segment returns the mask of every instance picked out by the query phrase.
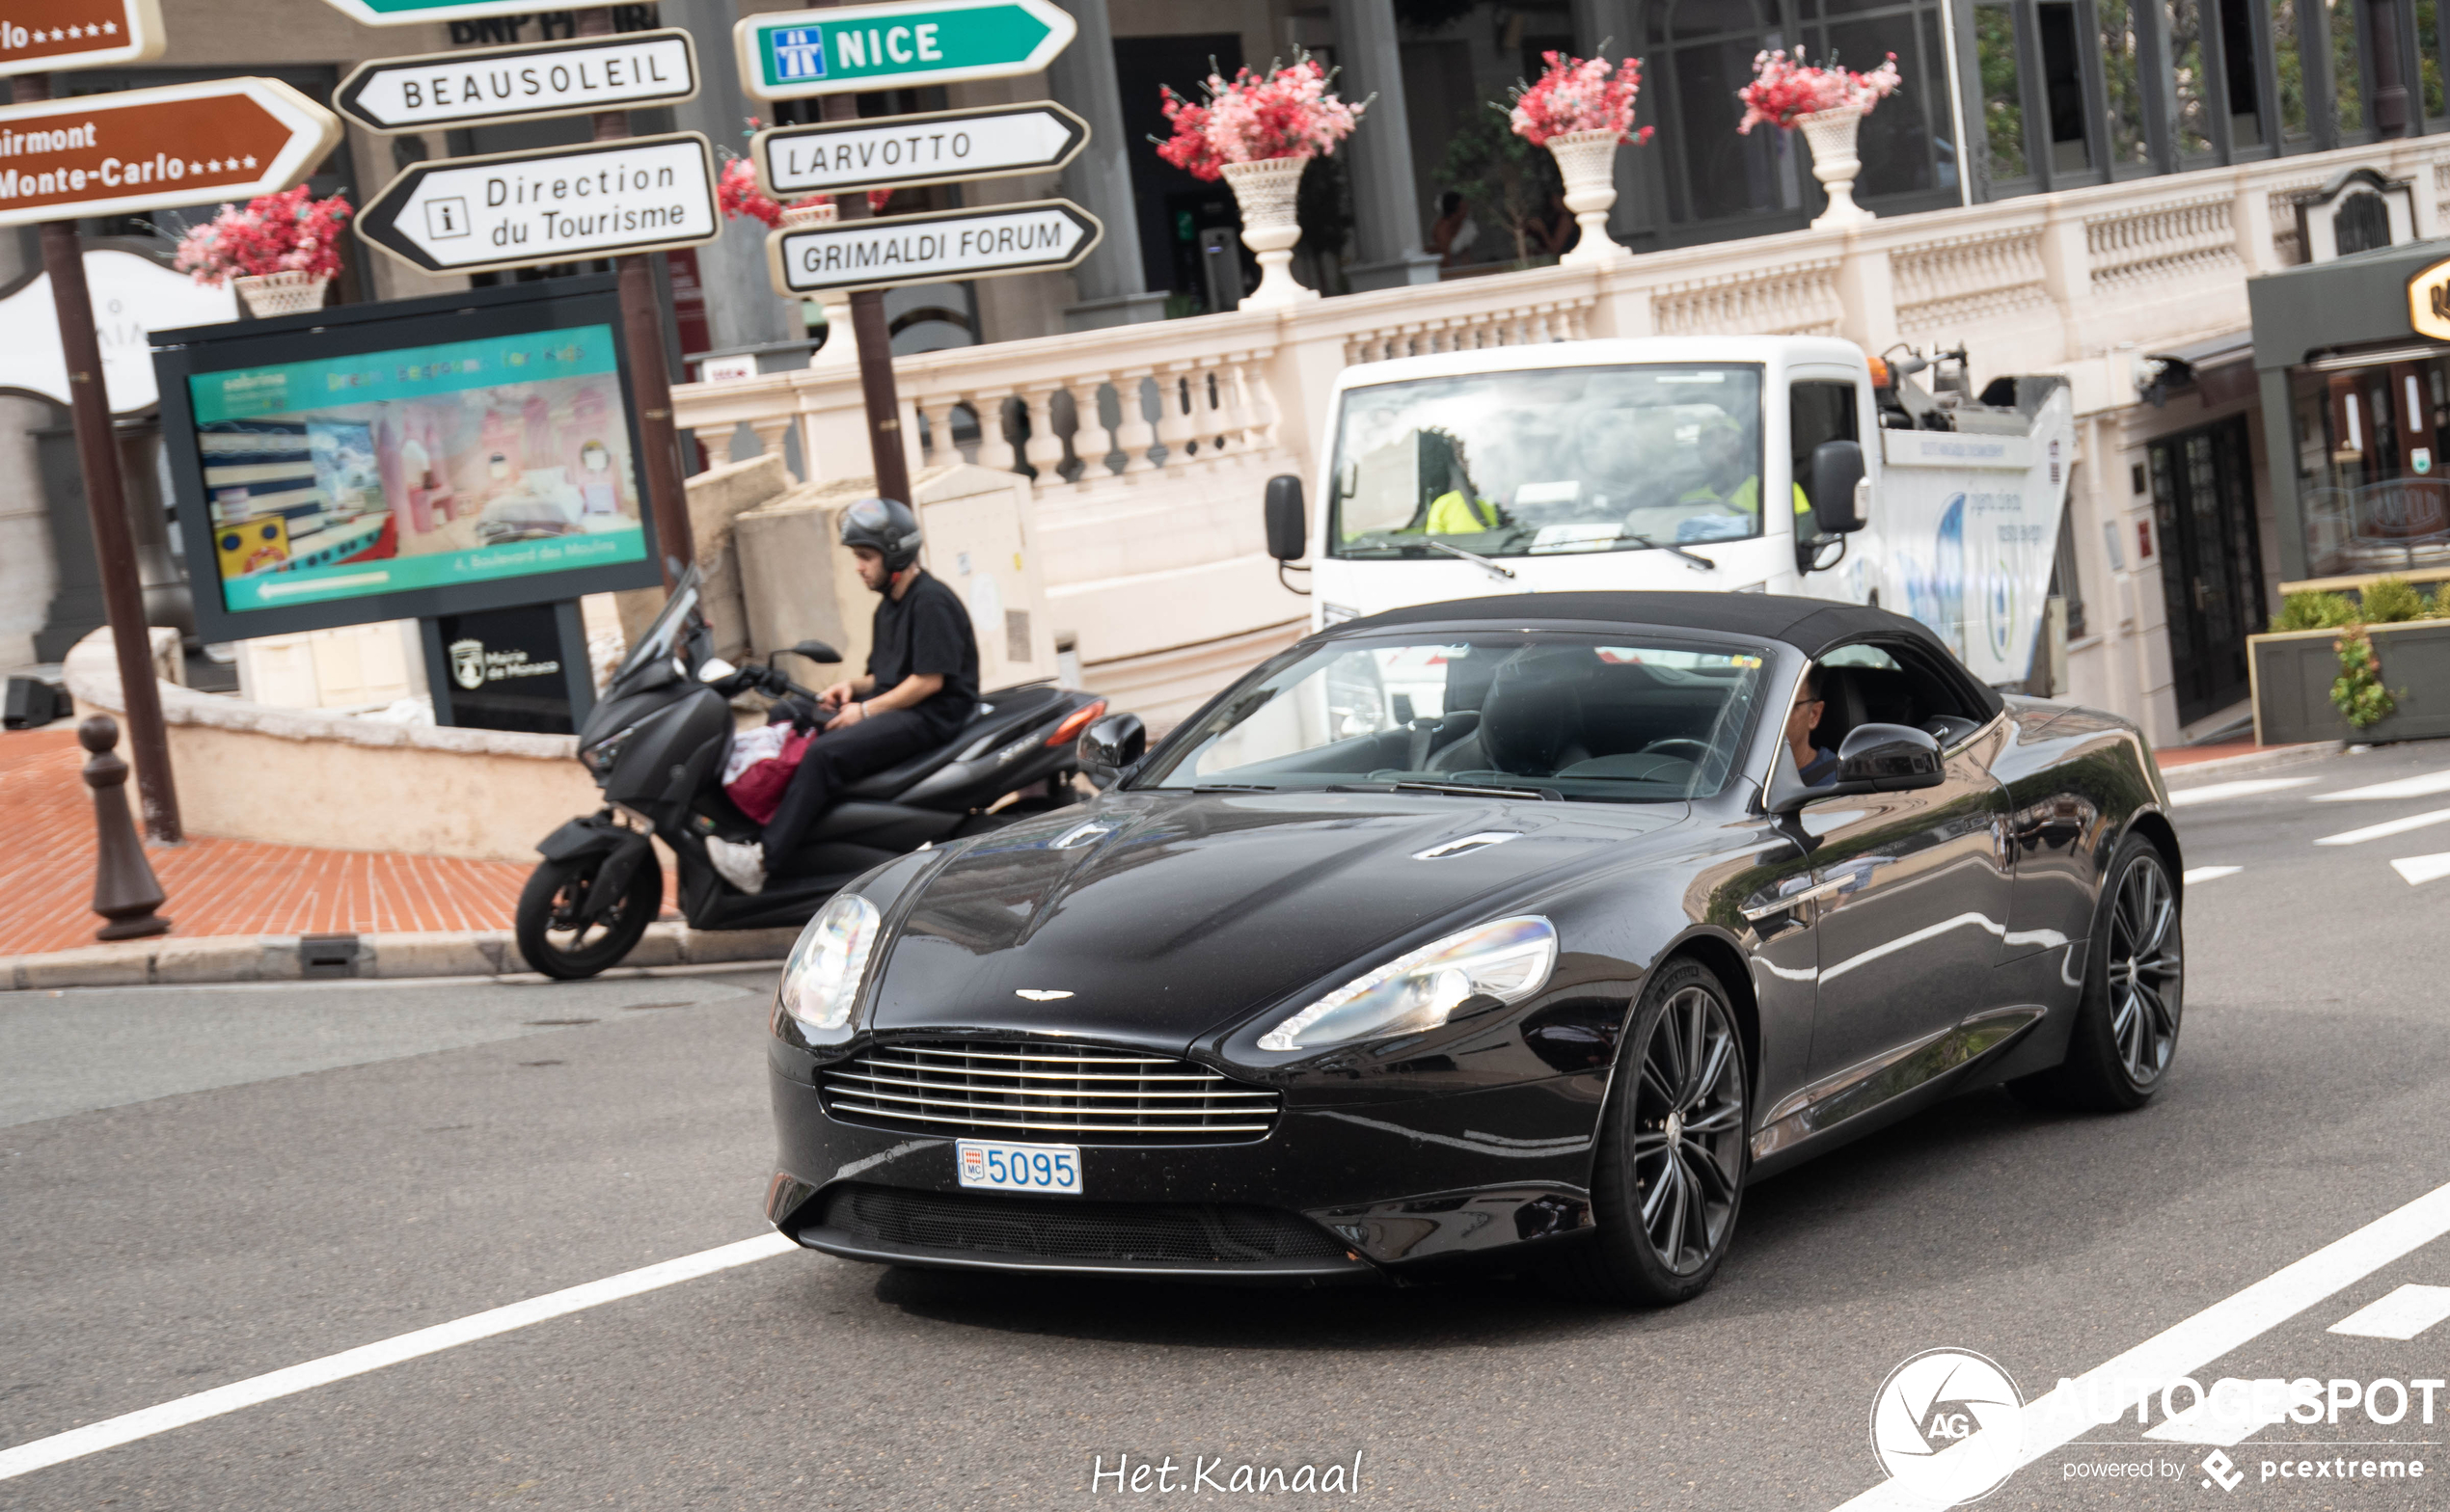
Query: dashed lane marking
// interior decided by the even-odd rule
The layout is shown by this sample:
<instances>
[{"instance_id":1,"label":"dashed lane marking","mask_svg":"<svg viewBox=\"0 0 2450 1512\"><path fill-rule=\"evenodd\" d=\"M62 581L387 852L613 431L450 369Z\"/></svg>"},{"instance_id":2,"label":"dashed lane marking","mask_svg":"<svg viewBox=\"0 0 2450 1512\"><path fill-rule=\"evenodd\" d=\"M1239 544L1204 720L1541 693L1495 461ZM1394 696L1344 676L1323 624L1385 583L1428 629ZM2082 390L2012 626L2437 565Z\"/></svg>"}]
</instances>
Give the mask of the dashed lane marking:
<instances>
[{"instance_id":1,"label":"dashed lane marking","mask_svg":"<svg viewBox=\"0 0 2450 1512\"><path fill-rule=\"evenodd\" d=\"M2243 779L2192 788L2175 789L2169 793L2172 806L2185 806L2306 786L2318 780L2312 777Z\"/></svg>"},{"instance_id":2,"label":"dashed lane marking","mask_svg":"<svg viewBox=\"0 0 2450 1512\"><path fill-rule=\"evenodd\" d=\"M2313 842L2317 846L2346 846L2414 830L2450 820L2450 809L2442 809L2386 822L2320 838Z\"/></svg>"},{"instance_id":3,"label":"dashed lane marking","mask_svg":"<svg viewBox=\"0 0 2450 1512\"><path fill-rule=\"evenodd\" d=\"M2029 1402L2022 1409L2020 1467L2043 1458L2094 1428L2116 1420L2166 1383L2200 1369L2450 1231L2450 1185L2445 1183ZM1892 1478L1844 1502L1838 1512L1928 1512L1928 1504L1912 1496L1905 1483ZM1943 1456L1980 1448L1978 1434L1941 1451Z\"/></svg>"},{"instance_id":4,"label":"dashed lane marking","mask_svg":"<svg viewBox=\"0 0 2450 1512\"><path fill-rule=\"evenodd\" d=\"M2327 1330L2332 1334L2409 1341L2450 1316L2450 1287L2407 1283L2355 1312Z\"/></svg>"},{"instance_id":5,"label":"dashed lane marking","mask_svg":"<svg viewBox=\"0 0 2450 1512\"><path fill-rule=\"evenodd\" d=\"M532 1298L287 1367L21 1444L0 1452L0 1479L6 1479L231 1412L571 1313L794 1251L798 1246L779 1233L770 1233Z\"/></svg>"},{"instance_id":6,"label":"dashed lane marking","mask_svg":"<svg viewBox=\"0 0 2450 1512\"><path fill-rule=\"evenodd\" d=\"M2233 865L2219 865L2191 868L2182 873L2182 883L2191 885L2237 874L2243 871L2244 867Z\"/></svg>"},{"instance_id":7,"label":"dashed lane marking","mask_svg":"<svg viewBox=\"0 0 2450 1512\"><path fill-rule=\"evenodd\" d=\"M2414 857L2395 858L2389 864L2411 885L2420 885L2450 875L2450 851Z\"/></svg>"},{"instance_id":8,"label":"dashed lane marking","mask_svg":"<svg viewBox=\"0 0 2450 1512\"><path fill-rule=\"evenodd\" d=\"M2450 769L2438 771L2340 791L2310 796L2313 801L2368 800L2426 796L2450 791Z\"/></svg>"}]
</instances>

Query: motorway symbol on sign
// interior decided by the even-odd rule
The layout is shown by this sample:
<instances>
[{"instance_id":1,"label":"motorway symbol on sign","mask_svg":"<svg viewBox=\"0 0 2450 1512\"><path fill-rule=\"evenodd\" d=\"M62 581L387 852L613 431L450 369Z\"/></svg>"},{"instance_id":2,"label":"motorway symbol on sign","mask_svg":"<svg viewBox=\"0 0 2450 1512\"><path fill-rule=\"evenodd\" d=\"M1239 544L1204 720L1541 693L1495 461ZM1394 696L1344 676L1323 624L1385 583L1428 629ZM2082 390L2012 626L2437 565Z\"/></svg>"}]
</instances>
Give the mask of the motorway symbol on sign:
<instances>
[{"instance_id":1,"label":"motorway symbol on sign","mask_svg":"<svg viewBox=\"0 0 2450 1512\"><path fill-rule=\"evenodd\" d=\"M678 27L618 36L369 61L353 71L335 94L336 110L374 132L388 133L546 118L675 103L694 97L698 86L691 35Z\"/></svg>"},{"instance_id":2,"label":"motorway symbol on sign","mask_svg":"<svg viewBox=\"0 0 2450 1512\"><path fill-rule=\"evenodd\" d=\"M531 15L539 10L537 0L324 0L327 4L359 23L371 26L403 25L463 20L504 15Z\"/></svg>"},{"instance_id":3,"label":"motorway symbol on sign","mask_svg":"<svg viewBox=\"0 0 2450 1512\"><path fill-rule=\"evenodd\" d=\"M776 230L768 236L770 269L776 291L790 297L830 290L856 290L1070 268L1079 262L1102 236L1101 222L1075 203L1059 199L967 210L955 210Z\"/></svg>"},{"instance_id":4,"label":"motorway symbol on sign","mask_svg":"<svg viewBox=\"0 0 2450 1512\"><path fill-rule=\"evenodd\" d=\"M751 148L765 192L779 199L824 192L956 182L1060 168L1072 161L1089 138L1089 126L1079 117L1051 101L768 129L755 136Z\"/></svg>"},{"instance_id":5,"label":"motorway symbol on sign","mask_svg":"<svg viewBox=\"0 0 2450 1512\"><path fill-rule=\"evenodd\" d=\"M711 148L699 133L612 140L594 146L539 149L418 164L399 175L364 207L355 223L359 235L399 259L428 273L458 273L531 266L705 244L721 232Z\"/></svg>"},{"instance_id":6,"label":"motorway symbol on sign","mask_svg":"<svg viewBox=\"0 0 2450 1512\"><path fill-rule=\"evenodd\" d=\"M759 14L740 21L735 28L744 86L755 97L778 99L1008 76L1041 71L1075 37L1076 22L1048 0L925 0L916 4L837 6L832 9Z\"/></svg>"},{"instance_id":7,"label":"motorway symbol on sign","mask_svg":"<svg viewBox=\"0 0 2450 1512\"><path fill-rule=\"evenodd\" d=\"M120 214L278 192L303 180L342 139L340 120L286 85L268 79L237 77L0 107L0 226Z\"/></svg>"},{"instance_id":8,"label":"motorway symbol on sign","mask_svg":"<svg viewBox=\"0 0 2450 1512\"><path fill-rule=\"evenodd\" d=\"M154 60L165 52L166 37L157 0L13 0L0 19L0 76Z\"/></svg>"}]
</instances>

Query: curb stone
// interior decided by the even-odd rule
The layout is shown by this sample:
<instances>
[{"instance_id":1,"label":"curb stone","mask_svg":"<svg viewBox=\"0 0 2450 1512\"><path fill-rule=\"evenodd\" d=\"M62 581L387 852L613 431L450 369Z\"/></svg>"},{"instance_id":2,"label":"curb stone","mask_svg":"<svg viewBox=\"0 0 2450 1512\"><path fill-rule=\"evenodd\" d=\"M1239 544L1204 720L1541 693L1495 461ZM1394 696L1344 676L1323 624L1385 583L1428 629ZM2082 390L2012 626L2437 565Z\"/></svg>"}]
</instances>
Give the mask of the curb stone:
<instances>
[{"instance_id":1,"label":"curb stone","mask_svg":"<svg viewBox=\"0 0 2450 1512\"><path fill-rule=\"evenodd\" d=\"M166 985L196 985L313 980L386 980L528 975L509 931L306 935L169 936L0 958L0 991ZM781 961L801 932L797 929L695 932L683 923L658 923L621 963L622 969Z\"/></svg>"},{"instance_id":2,"label":"curb stone","mask_svg":"<svg viewBox=\"0 0 2450 1512\"><path fill-rule=\"evenodd\" d=\"M2330 741L2282 746L2203 761L2160 768L2164 782L2174 787L2191 785L2196 777L2228 779L2245 773L2298 765L2340 754L2346 747L2346 742Z\"/></svg>"}]
</instances>

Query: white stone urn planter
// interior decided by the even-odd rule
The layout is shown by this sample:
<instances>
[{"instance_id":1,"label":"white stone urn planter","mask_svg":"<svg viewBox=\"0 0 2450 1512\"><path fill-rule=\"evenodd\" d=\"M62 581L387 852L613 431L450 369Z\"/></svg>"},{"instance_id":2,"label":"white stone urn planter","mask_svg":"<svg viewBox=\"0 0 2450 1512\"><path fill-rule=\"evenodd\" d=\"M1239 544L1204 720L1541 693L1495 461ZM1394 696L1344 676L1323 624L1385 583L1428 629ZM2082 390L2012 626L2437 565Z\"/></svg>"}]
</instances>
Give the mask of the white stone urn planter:
<instances>
[{"instance_id":1,"label":"white stone urn planter","mask_svg":"<svg viewBox=\"0 0 2450 1512\"><path fill-rule=\"evenodd\" d=\"M829 289L815 295L826 319L826 338L808 364L813 368L855 365L857 361L856 341L852 334L852 317L848 292ZM835 223L838 218L838 205L830 202L821 204L787 206L781 212L779 224L781 230L793 231Z\"/></svg>"},{"instance_id":2,"label":"white stone urn planter","mask_svg":"<svg viewBox=\"0 0 2450 1512\"><path fill-rule=\"evenodd\" d=\"M250 313L259 318L303 313L322 309L329 278L294 271L285 271L267 275L239 275L232 280L236 292Z\"/></svg>"},{"instance_id":3,"label":"white stone urn planter","mask_svg":"<svg viewBox=\"0 0 2450 1512\"><path fill-rule=\"evenodd\" d=\"M1607 234L1606 218L1617 198L1612 176L1621 134L1609 130L1590 130L1550 136L1545 145L1557 163L1565 187L1565 203L1575 215L1581 233L1575 247L1560 258L1561 266L1599 266L1629 260L1631 253Z\"/></svg>"},{"instance_id":4,"label":"white stone urn planter","mask_svg":"<svg viewBox=\"0 0 2450 1512\"><path fill-rule=\"evenodd\" d=\"M1812 230L1839 228L1869 223L1876 217L1854 201L1853 187L1861 166L1856 145L1863 115L1856 108L1842 107L1796 118L1810 148L1812 175L1823 184L1829 202L1827 210L1810 223Z\"/></svg>"},{"instance_id":5,"label":"white stone urn planter","mask_svg":"<svg viewBox=\"0 0 2450 1512\"><path fill-rule=\"evenodd\" d=\"M1299 156L1222 164L1221 173L1236 196L1243 223L1242 240L1256 255L1263 273L1259 286L1240 301L1241 308L1280 308L1320 297L1318 291L1298 284L1288 270L1293 252L1301 235L1296 217L1296 193L1309 157Z\"/></svg>"}]
</instances>

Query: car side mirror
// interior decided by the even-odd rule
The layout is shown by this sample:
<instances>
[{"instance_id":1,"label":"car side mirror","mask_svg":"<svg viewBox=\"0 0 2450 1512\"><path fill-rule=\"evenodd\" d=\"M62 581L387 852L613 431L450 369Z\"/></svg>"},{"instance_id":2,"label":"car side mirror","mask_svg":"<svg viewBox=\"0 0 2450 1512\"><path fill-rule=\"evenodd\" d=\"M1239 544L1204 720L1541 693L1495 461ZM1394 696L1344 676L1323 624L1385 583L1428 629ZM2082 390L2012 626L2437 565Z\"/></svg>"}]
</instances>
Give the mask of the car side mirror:
<instances>
[{"instance_id":1,"label":"car side mirror","mask_svg":"<svg viewBox=\"0 0 2450 1512\"><path fill-rule=\"evenodd\" d=\"M842 659L838 651L822 641L807 639L788 648L788 652L818 663L838 663Z\"/></svg>"},{"instance_id":2,"label":"car side mirror","mask_svg":"<svg viewBox=\"0 0 2450 1512\"><path fill-rule=\"evenodd\" d=\"M1850 730L1838 750L1838 786L1852 792L1888 792L1917 790L1936 786L1946 780L1939 742L1924 731L1897 724L1866 723Z\"/></svg>"},{"instance_id":3,"label":"car side mirror","mask_svg":"<svg viewBox=\"0 0 2450 1512\"><path fill-rule=\"evenodd\" d=\"M1144 723L1136 715L1117 714L1096 720L1080 737L1075 749L1082 771L1101 789L1114 785L1128 769L1138 763L1145 753L1147 742Z\"/></svg>"},{"instance_id":4,"label":"car side mirror","mask_svg":"<svg viewBox=\"0 0 2450 1512\"><path fill-rule=\"evenodd\" d=\"M1270 555L1281 562L1293 562L1305 556L1308 549L1306 515L1301 479L1293 474L1280 474L1267 481L1265 502L1265 521L1267 549Z\"/></svg>"},{"instance_id":5,"label":"car side mirror","mask_svg":"<svg viewBox=\"0 0 2450 1512\"><path fill-rule=\"evenodd\" d=\"M1861 487L1867 479L1862 446L1853 440L1835 440L1821 443L1811 454L1807 494L1819 530L1827 534L1844 534L1860 530L1865 524L1866 490Z\"/></svg>"}]
</instances>

